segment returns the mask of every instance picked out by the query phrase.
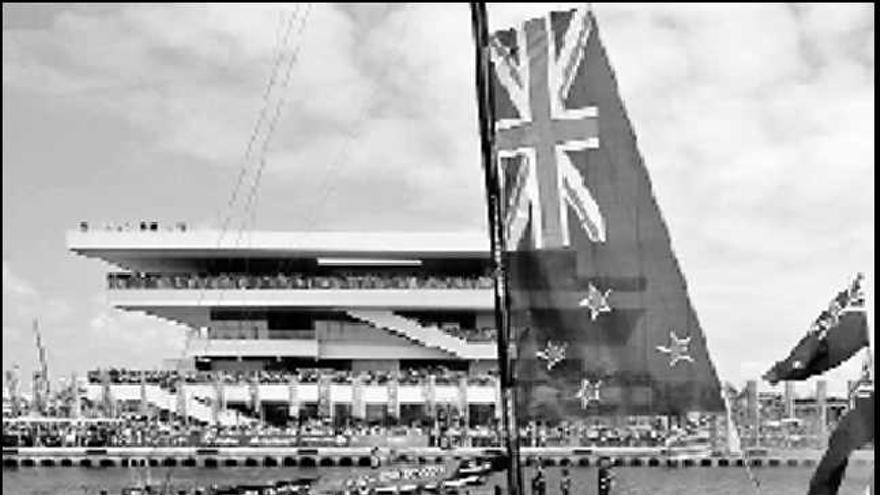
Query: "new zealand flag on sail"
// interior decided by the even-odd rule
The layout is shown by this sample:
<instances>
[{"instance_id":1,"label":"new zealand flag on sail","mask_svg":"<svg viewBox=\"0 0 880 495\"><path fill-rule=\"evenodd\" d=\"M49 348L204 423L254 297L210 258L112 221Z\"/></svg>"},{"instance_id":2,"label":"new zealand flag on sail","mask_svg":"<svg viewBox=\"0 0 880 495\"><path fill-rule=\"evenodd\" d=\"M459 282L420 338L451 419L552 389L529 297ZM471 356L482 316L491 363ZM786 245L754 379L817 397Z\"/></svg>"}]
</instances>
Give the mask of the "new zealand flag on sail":
<instances>
[{"instance_id":1,"label":"new zealand flag on sail","mask_svg":"<svg viewBox=\"0 0 880 495\"><path fill-rule=\"evenodd\" d=\"M859 273L848 288L838 293L828 306L815 321L808 332L792 350L787 358L776 363L764 376L772 385L782 380L803 380L839 366L859 350L869 345L867 315L865 305L865 296L863 288L864 275Z\"/></svg>"},{"instance_id":2,"label":"new zealand flag on sail","mask_svg":"<svg viewBox=\"0 0 880 495\"><path fill-rule=\"evenodd\" d=\"M496 149L503 183L504 224L508 249L510 303L516 353L514 369L517 389L517 415L520 421L573 419L596 414L676 414L692 411L724 411L720 385L663 220L652 193L651 185L591 11L575 10L528 21L518 29L496 32L491 39L497 131Z\"/></svg>"}]
</instances>

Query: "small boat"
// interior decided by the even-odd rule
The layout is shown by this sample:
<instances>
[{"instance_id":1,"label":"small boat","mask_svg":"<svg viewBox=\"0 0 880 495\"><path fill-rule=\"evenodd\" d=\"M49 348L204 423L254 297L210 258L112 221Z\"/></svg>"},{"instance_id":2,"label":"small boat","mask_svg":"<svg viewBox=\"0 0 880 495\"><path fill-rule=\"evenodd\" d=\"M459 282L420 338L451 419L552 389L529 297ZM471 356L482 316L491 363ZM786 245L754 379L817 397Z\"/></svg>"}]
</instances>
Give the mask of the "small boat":
<instances>
[{"instance_id":1,"label":"small boat","mask_svg":"<svg viewBox=\"0 0 880 495\"><path fill-rule=\"evenodd\" d=\"M480 475L484 475L492 471L492 463L487 461L483 462L472 460L458 468L457 473L459 476Z\"/></svg>"},{"instance_id":2,"label":"small boat","mask_svg":"<svg viewBox=\"0 0 880 495\"><path fill-rule=\"evenodd\" d=\"M260 483L252 483L233 485L215 485L208 487L201 487L189 490L164 490L148 486L124 488L120 493L124 495L149 495L185 493L187 495L283 495L306 494L317 478L300 478L293 480L288 480Z\"/></svg>"},{"instance_id":3,"label":"small boat","mask_svg":"<svg viewBox=\"0 0 880 495\"><path fill-rule=\"evenodd\" d=\"M468 486L479 486L485 483L486 479L484 477L476 475L472 475L464 477L457 477L453 479L449 480L443 482L443 486L447 488L462 488Z\"/></svg>"},{"instance_id":4,"label":"small boat","mask_svg":"<svg viewBox=\"0 0 880 495\"><path fill-rule=\"evenodd\" d=\"M670 439L667 443L665 450L668 459L680 461L689 460L697 460L711 457L712 453L712 445L708 433L701 433L689 435L684 435Z\"/></svg>"}]
</instances>

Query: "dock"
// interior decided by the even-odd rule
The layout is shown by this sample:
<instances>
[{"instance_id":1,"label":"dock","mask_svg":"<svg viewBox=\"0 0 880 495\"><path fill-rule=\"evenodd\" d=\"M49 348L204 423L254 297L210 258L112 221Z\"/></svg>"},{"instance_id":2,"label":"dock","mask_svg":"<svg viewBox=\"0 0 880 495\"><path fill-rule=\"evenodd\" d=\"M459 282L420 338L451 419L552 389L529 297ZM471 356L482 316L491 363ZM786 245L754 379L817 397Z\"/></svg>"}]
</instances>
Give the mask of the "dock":
<instances>
[{"instance_id":1,"label":"dock","mask_svg":"<svg viewBox=\"0 0 880 495\"><path fill-rule=\"evenodd\" d=\"M77 447L20 447L2 449L3 469L28 468L85 467L92 468L125 467L204 467L209 468L232 467L370 467L370 447L323 447L319 448L269 447L109 447L98 448ZM577 448L573 447L539 448L524 447L521 452L524 465L567 466L591 467L596 465L600 457L609 456L616 465L630 467L742 467L746 465L769 468L815 466L821 457L822 450L779 450L760 455L717 455L693 457L668 456L656 448L620 447ZM404 464L431 464L502 455L504 450L497 448L405 448L382 451L386 461ZM853 453L849 463L855 465L871 465L874 461L874 450L860 450Z\"/></svg>"}]
</instances>

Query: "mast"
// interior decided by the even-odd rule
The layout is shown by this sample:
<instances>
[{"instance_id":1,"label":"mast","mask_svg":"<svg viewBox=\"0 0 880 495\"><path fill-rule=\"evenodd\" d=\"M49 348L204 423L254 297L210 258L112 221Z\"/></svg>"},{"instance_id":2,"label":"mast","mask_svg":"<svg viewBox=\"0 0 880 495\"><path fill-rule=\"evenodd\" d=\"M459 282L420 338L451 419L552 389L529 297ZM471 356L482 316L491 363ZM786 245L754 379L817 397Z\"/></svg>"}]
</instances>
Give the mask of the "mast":
<instances>
[{"instance_id":1,"label":"mast","mask_svg":"<svg viewBox=\"0 0 880 495\"><path fill-rule=\"evenodd\" d=\"M40 366L40 379L35 388L39 393L39 398L34 396L34 400L37 404L40 413L45 414L50 391L48 372L48 367L45 348L42 343L42 339L36 317L33 321L33 330L35 337L36 346L38 351L38 358Z\"/></svg>"},{"instance_id":2,"label":"mast","mask_svg":"<svg viewBox=\"0 0 880 495\"><path fill-rule=\"evenodd\" d=\"M489 47L488 21L485 2L470 2L472 27L475 44L476 84L482 160L487 198L487 209L489 224L492 267L494 282L495 321L497 330L497 346L500 380L502 416L502 429L506 449L508 494L521 495L523 490L519 451L518 428L514 411L515 401L511 360L511 348L508 287L506 282L505 259L506 248L502 221L500 181L494 153L495 131L495 116L493 88L491 82L492 64L488 53Z\"/></svg>"}]
</instances>

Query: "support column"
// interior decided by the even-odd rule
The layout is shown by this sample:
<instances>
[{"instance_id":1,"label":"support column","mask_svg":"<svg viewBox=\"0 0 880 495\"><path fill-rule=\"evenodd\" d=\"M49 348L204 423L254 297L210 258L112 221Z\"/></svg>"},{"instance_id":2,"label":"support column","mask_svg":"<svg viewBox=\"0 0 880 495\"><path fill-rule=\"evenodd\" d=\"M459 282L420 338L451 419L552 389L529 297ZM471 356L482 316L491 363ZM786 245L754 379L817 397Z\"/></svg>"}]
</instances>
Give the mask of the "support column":
<instances>
[{"instance_id":1,"label":"support column","mask_svg":"<svg viewBox=\"0 0 880 495\"><path fill-rule=\"evenodd\" d=\"M102 401L104 408L104 414L109 417L115 417L115 409L112 394L109 373L105 370L101 370L102 382Z\"/></svg>"},{"instance_id":2,"label":"support column","mask_svg":"<svg viewBox=\"0 0 880 495\"><path fill-rule=\"evenodd\" d=\"M323 418L332 418L333 413L332 410L330 386L330 381L329 376L321 375L318 379L318 417Z\"/></svg>"},{"instance_id":3,"label":"support column","mask_svg":"<svg viewBox=\"0 0 880 495\"><path fill-rule=\"evenodd\" d=\"M147 415L149 409L149 405L146 386L146 376L145 371L140 371L140 413L145 416Z\"/></svg>"},{"instance_id":4,"label":"support column","mask_svg":"<svg viewBox=\"0 0 880 495\"><path fill-rule=\"evenodd\" d=\"M785 416L788 418L794 417L794 391L795 383L792 381L784 381L784 404Z\"/></svg>"},{"instance_id":5,"label":"support column","mask_svg":"<svg viewBox=\"0 0 880 495\"><path fill-rule=\"evenodd\" d=\"M72 397L71 414L73 418L80 418L82 414L82 406L79 383L78 378L75 372L71 374L71 385Z\"/></svg>"},{"instance_id":6,"label":"support column","mask_svg":"<svg viewBox=\"0 0 880 495\"><path fill-rule=\"evenodd\" d=\"M363 384L360 375L357 375L353 381L352 388L353 386L352 395L352 417L359 420L364 420L366 417L366 410L363 395Z\"/></svg>"},{"instance_id":7,"label":"support column","mask_svg":"<svg viewBox=\"0 0 880 495\"><path fill-rule=\"evenodd\" d=\"M459 409L462 422L462 446L469 447L470 445L468 433L470 415L469 414L468 387L468 381L467 377L461 377L459 383Z\"/></svg>"},{"instance_id":8,"label":"support column","mask_svg":"<svg viewBox=\"0 0 880 495\"><path fill-rule=\"evenodd\" d=\"M824 380L817 380L816 385L816 406L818 410L818 431L820 446L825 446L828 440L827 427L828 427L827 410L827 382Z\"/></svg>"},{"instance_id":9,"label":"support column","mask_svg":"<svg viewBox=\"0 0 880 495\"><path fill-rule=\"evenodd\" d=\"M423 385L423 391L425 398L426 412L429 417L436 420L437 416L436 399L436 378L433 374L429 375L428 379Z\"/></svg>"},{"instance_id":10,"label":"support column","mask_svg":"<svg viewBox=\"0 0 880 495\"><path fill-rule=\"evenodd\" d=\"M291 420L298 421L300 405L298 395L298 381L296 376L291 376L288 386L288 415Z\"/></svg>"},{"instance_id":11,"label":"support column","mask_svg":"<svg viewBox=\"0 0 880 495\"><path fill-rule=\"evenodd\" d=\"M211 401L212 413L212 421L214 425L219 425L220 421L219 418L221 409L222 395L222 391L220 382L216 379L213 383L213 396Z\"/></svg>"},{"instance_id":12,"label":"support column","mask_svg":"<svg viewBox=\"0 0 880 495\"><path fill-rule=\"evenodd\" d=\"M187 402L186 387L184 381L180 379L177 385L177 413L183 417L185 423L189 425L189 421L187 407L188 403Z\"/></svg>"},{"instance_id":13,"label":"support column","mask_svg":"<svg viewBox=\"0 0 880 495\"><path fill-rule=\"evenodd\" d=\"M251 406L252 410L256 413L257 416L262 422L263 418L263 413L260 394L259 389L259 380L258 376L254 376L249 383L249 391Z\"/></svg>"},{"instance_id":14,"label":"support column","mask_svg":"<svg viewBox=\"0 0 880 495\"><path fill-rule=\"evenodd\" d=\"M747 414L748 422L752 427L752 443L755 447L760 444L760 413L758 401L757 386L756 380L747 380L746 389Z\"/></svg>"},{"instance_id":15,"label":"support column","mask_svg":"<svg viewBox=\"0 0 880 495\"><path fill-rule=\"evenodd\" d=\"M393 418L393 422L398 423L400 416L399 389L399 382L396 377L388 382L388 415Z\"/></svg>"}]
</instances>

